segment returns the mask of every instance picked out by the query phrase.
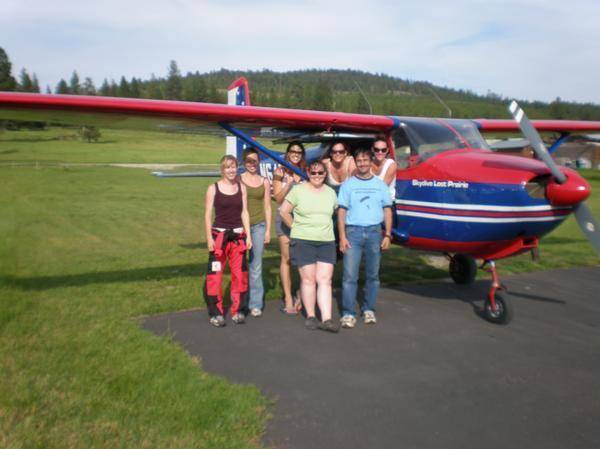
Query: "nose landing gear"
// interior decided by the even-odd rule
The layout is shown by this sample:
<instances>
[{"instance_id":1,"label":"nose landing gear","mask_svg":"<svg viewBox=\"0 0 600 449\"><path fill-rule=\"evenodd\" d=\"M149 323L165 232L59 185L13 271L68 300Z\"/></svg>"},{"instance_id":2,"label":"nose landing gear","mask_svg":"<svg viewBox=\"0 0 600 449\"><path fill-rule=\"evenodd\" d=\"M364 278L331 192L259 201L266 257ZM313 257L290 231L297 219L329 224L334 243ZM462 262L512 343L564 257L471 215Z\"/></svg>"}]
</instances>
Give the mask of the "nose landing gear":
<instances>
[{"instance_id":1,"label":"nose landing gear","mask_svg":"<svg viewBox=\"0 0 600 449\"><path fill-rule=\"evenodd\" d=\"M511 321L513 314L512 305L506 290L506 287L500 283L495 264L495 262L490 260L491 261L485 261L481 268L490 273L492 277L492 281L488 295L484 305L483 314L484 318L489 321L496 324L507 324Z\"/></svg>"},{"instance_id":2,"label":"nose landing gear","mask_svg":"<svg viewBox=\"0 0 600 449\"><path fill-rule=\"evenodd\" d=\"M500 283L494 260L485 260L480 268L491 274L492 282L485 301L482 316L487 320L496 324L507 324L511 321L513 314L512 305L505 286ZM450 262L449 267L449 272L450 276L456 284L471 284L475 279L477 271L477 263L473 257L465 254L456 254L452 255L446 254Z\"/></svg>"}]
</instances>

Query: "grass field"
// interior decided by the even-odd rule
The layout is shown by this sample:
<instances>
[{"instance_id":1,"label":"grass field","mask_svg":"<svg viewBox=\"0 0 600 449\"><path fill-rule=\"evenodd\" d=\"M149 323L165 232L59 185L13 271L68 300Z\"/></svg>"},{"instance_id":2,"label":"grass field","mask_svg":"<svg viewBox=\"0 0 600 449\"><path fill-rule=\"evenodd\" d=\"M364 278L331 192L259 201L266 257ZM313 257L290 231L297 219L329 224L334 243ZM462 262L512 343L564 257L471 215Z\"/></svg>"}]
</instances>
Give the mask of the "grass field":
<instances>
[{"instance_id":1,"label":"grass field","mask_svg":"<svg viewBox=\"0 0 600 449\"><path fill-rule=\"evenodd\" d=\"M200 278L205 270L206 249L202 223L202 199L209 179L192 178L176 180L152 178L146 170L93 166L74 167L48 166L44 163L214 163L222 153L222 139L199 137L125 131L102 131L105 142L90 144L56 138L64 130L5 132L0 135L0 211L0 434L0 448L119 448L123 447L216 448L258 447L269 411L268 402L252 385L236 385L201 371L202 360L193 360L169 338L159 338L140 329L140 316L203 306ZM541 243L541 261L533 263L527 255L499 262L501 273L600 264L572 218ZM447 277L447 271L425 263L422 255L396 247L384 256L383 284ZM266 287L269 299L279 298L278 253L273 242L265 255ZM585 172L596 191L600 191L600 173ZM600 215L600 196L594 196L589 202L596 215ZM18 165L38 161L39 165Z\"/></svg>"}]
</instances>

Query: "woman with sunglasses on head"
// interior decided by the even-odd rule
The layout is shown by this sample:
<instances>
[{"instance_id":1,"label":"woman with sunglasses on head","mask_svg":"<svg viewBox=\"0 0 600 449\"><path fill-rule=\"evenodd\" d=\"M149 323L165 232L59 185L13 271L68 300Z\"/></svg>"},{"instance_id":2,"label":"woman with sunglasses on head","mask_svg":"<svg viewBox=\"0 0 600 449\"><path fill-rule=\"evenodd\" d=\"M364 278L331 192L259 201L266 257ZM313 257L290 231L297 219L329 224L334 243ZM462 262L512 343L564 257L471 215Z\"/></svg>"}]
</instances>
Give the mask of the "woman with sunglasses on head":
<instances>
[{"instance_id":1,"label":"woman with sunglasses on head","mask_svg":"<svg viewBox=\"0 0 600 449\"><path fill-rule=\"evenodd\" d=\"M307 317L305 323L306 329L313 330L318 328L332 332L338 332L339 327L332 319L332 278L334 266L336 262L336 250L334 237L332 216L337 206L337 197L334 190L325 184L326 171L323 162L317 161L310 164L308 168L309 182L294 187L286 197L280 208L280 214L285 224L291 228L290 255L292 264L298 267L301 280L301 292L302 300ZM318 305L322 322L318 323L316 316L316 305Z\"/></svg>"},{"instance_id":2,"label":"woman with sunglasses on head","mask_svg":"<svg viewBox=\"0 0 600 449\"><path fill-rule=\"evenodd\" d=\"M247 191L247 204L249 216L250 232L253 244L249 254L248 272L249 276L249 306L251 317L261 317L264 306L264 289L262 271L262 261L264 246L270 242L271 214L270 184L267 178L260 175L259 170L259 155L256 149L250 148L243 151L243 159L245 171L241 174L240 178Z\"/></svg>"},{"instance_id":3,"label":"woman with sunglasses on head","mask_svg":"<svg viewBox=\"0 0 600 449\"><path fill-rule=\"evenodd\" d=\"M297 315L301 305L299 298L294 299L292 293L292 287L290 263L289 249L290 237L290 228L283 222L279 213L276 213L275 228L279 243L281 256L280 267L280 276L284 297L284 303L280 309L285 315ZM275 171L273 175L273 196L279 208L290 191L293 186L302 182L302 178L297 174L280 165ZM301 142L292 142L288 144L285 155L285 160L296 167L301 171L305 171L306 164L305 157L305 149Z\"/></svg>"},{"instance_id":4,"label":"woman with sunglasses on head","mask_svg":"<svg viewBox=\"0 0 600 449\"><path fill-rule=\"evenodd\" d=\"M395 189L397 164L394 159L389 157L389 150L387 140L384 135L378 135L373 142L371 149L374 155L371 172L382 180L388 185L392 201L393 202L395 198Z\"/></svg>"},{"instance_id":5,"label":"woman with sunglasses on head","mask_svg":"<svg viewBox=\"0 0 600 449\"><path fill-rule=\"evenodd\" d=\"M204 292L211 324L217 327L225 327L222 287L222 280L225 264L229 263L231 275L231 284L230 288L231 302L230 312L234 323L241 324L245 322L245 316L247 308L248 275L245 255L247 249L251 249L252 243L247 206L247 195L245 186L238 181L237 176L238 163L236 158L230 155L225 155L220 162L222 178L208 187L205 200L205 229L209 255L207 273L204 288ZM212 219L213 207L215 212L214 223Z\"/></svg>"},{"instance_id":6,"label":"woman with sunglasses on head","mask_svg":"<svg viewBox=\"0 0 600 449\"><path fill-rule=\"evenodd\" d=\"M347 147L344 142L334 142L330 147L323 161L327 171L326 184L333 188L337 193L342 183L353 175L356 169L354 158L350 155Z\"/></svg>"}]
</instances>

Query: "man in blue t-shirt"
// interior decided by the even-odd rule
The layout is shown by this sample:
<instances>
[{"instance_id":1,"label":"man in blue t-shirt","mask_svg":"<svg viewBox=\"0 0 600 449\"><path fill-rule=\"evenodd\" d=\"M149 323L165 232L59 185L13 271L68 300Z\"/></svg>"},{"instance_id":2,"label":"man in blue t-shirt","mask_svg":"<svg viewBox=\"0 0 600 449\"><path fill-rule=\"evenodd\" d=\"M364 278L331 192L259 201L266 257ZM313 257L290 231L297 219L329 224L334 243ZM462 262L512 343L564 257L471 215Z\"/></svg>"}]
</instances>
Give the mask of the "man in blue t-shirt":
<instances>
[{"instance_id":1,"label":"man in blue t-shirt","mask_svg":"<svg viewBox=\"0 0 600 449\"><path fill-rule=\"evenodd\" d=\"M356 301L360 262L364 253L366 277L365 295L362 307L363 320L365 324L376 324L375 303L379 286L379 270L381 251L389 248L391 240L392 212L392 201L388 187L382 180L371 173L371 167L373 155L371 151L366 149L358 149L354 156L356 164L356 174L343 183L338 194L338 214L339 248L344 255L342 317L341 324L343 328L353 328L356 323ZM382 222L386 228L382 239Z\"/></svg>"}]
</instances>

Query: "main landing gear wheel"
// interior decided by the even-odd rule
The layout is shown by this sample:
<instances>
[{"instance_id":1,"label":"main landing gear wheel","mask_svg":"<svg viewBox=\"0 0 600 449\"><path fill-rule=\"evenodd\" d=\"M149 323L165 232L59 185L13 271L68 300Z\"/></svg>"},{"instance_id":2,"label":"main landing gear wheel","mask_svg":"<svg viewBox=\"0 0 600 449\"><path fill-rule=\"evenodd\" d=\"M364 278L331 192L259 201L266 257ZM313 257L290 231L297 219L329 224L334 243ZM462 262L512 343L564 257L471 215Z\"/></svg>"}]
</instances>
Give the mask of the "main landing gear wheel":
<instances>
[{"instance_id":1,"label":"main landing gear wheel","mask_svg":"<svg viewBox=\"0 0 600 449\"><path fill-rule=\"evenodd\" d=\"M471 284L475 279L477 271L477 265L475 260L473 257L463 254L456 254L450 257L449 273L451 277L456 284Z\"/></svg>"},{"instance_id":2,"label":"main landing gear wheel","mask_svg":"<svg viewBox=\"0 0 600 449\"><path fill-rule=\"evenodd\" d=\"M485 319L495 324L507 324L511 321L513 314L512 305L508 295L504 292L501 293L496 291L494 295L495 308L489 299L486 300L483 313Z\"/></svg>"}]
</instances>

